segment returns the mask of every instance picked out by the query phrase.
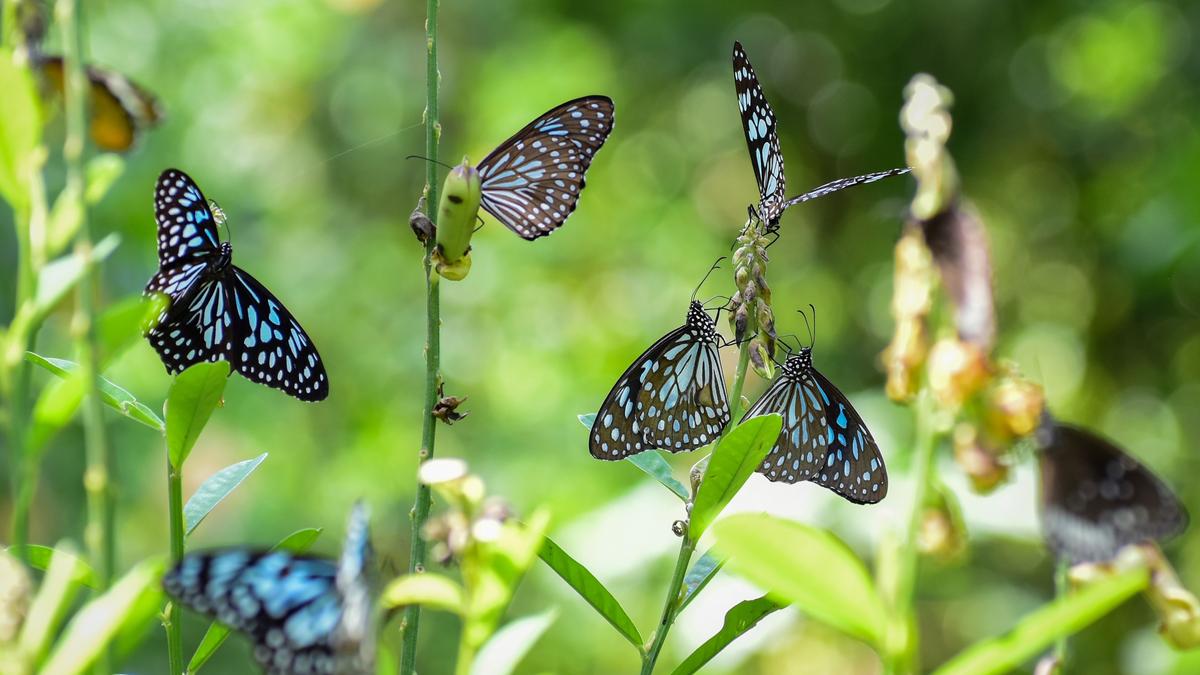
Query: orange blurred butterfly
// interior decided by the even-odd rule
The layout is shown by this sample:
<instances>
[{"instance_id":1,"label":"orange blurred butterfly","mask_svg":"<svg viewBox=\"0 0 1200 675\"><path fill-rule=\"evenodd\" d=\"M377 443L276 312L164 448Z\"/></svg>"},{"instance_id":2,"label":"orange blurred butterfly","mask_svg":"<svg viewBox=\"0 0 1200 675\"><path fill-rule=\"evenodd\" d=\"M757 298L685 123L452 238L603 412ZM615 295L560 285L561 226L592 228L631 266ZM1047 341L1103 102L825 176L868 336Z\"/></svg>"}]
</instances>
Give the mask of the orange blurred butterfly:
<instances>
[{"instance_id":1,"label":"orange blurred butterfly","mask_svg":"<svg viewBox=\"0 0 1200 675\"><path fill-rule=\"evenodd\" d=\"M160 123L163 118L163 110L155 96L121 74L111 70L88 65L85 70L89 85L90 134L95 145L101 150L121 153L131 149L143 131ZM64 90L64 65L62 56L39 55L36 60L36 65L55 94L61 97Z\"/></svg>"}]
</instances>

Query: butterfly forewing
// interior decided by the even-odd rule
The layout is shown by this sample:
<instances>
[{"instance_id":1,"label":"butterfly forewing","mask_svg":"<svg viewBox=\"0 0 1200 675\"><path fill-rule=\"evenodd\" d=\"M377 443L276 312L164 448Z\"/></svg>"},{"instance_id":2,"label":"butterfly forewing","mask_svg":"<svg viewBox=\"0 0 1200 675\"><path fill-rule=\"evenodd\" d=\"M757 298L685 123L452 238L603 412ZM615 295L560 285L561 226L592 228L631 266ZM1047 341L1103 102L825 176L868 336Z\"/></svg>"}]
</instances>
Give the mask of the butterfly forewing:
<instances>
[{"instance_id":1,"label":"butterfly forewing","mask_svg":"<svg viewBox=\"0 0 1200 675\"><path fill-rule=\"evenodd\" d=\"M906 167L881 171L848 178L843 178L828 182L801 195L786 200L782 205L780 211L797 204L821 197L843 189L859 185L871 183L886 178L905 174L911 171Z\"/></svg>"},{"instance_id":2,"label":"butterfly forewing","mask_svg":"<svg viewBox=\"0 0 1200 675\"><path fill-rule=\"evenodd\" d=\"M876 503L887 495L887 478L882 456L867 426L842 392L812 366L810 353L806 348L799 355L791 357L781 370L779 377L747 413L744 419L770 413L780 414L783 426L778 440L758 470L770 480L791 483L809 480L824 486L854 503Z\"/></svg>"},{"instance_id":3,"label":"butterfly forewing","mask_svg":"<svg viewBox=\"0 0 1200 675\"><path fill-rule=\"evenodd\" d=\"M759 213L764 222L776 222L783 210L786 191L783 161L776 126L776 119L759 83L758 79L740 42L735 42L733 52L733 65L735 88L740 115L760 195Z\"/></svg>"},{"instance_id":4,"label":"butterfly forewing","mask_svg":"<svg viewBox=\"0 0 1200 675\"><path fill-rule=\"evenodd\" d=\"M220 242L216 221L206 199L194 181L180 170L168 169L159 176L155 192L155 215L158 228L158 251L160 272L174 272L177 263L187 263L219 254Z\"/></svg>"},{"instance_id":5,"label":"butterfly forewing","mask_svg":"<svg viewBox=\"0 0 1200 675\"><path fill-rule=\"evenodd\" d=\"M687 322L659 340L636 359L618 380L599 410L589 436L590 451L597 459L618 460L651 448L661 448L676 452L695 449L714 441L729 422L730 416L718 349L718 340L715 325L698 303L693 302L689 310Z\"/></svg>"},{"instance_id":6,"label":"butterfly forewing","mask_svg":"<svg viewBox=\"0 0 1200 675\"><path fill-rule=\"evenodd\" d=\"M1182 531L1189 520L1185 509L1166 484L1137 461L1107 440L1080 428L1051 422L1041 430L1042 520L1047 546L1058 556L1074 562L1094 562L1112 559L1124 546L1150 540L1166 539Z\"/></svg>"},{"instance_id":7,"label":"butterfly forewing","mask_svg":"<svg viewBox=\"0 0 1200 675\"><path fill-rule=\"evenodd\" d=\"M585 175L595 154L604 143L613 127L614 103L606 96L587 96L564 103L543 114L503 143L479 164L483 208L523 238L531 240L548 234L560 227L575 208L585 184Z\"/></svg>"}]
</instances>

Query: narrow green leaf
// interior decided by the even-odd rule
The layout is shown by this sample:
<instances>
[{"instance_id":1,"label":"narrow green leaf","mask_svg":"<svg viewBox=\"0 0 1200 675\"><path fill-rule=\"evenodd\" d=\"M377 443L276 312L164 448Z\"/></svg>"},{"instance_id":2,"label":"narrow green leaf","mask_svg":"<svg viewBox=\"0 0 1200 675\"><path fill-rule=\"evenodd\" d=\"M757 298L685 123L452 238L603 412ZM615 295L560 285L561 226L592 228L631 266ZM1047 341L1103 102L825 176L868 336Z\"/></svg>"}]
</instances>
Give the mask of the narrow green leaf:
<instances>
[{"instance_id":1,"label":"narrow green leaf","mask_svg":"<svg viewBox=\"0 0 1200 675\"><path fill-rule=\"evenodd\" d=\"M42 584L29 609L19 637L20 651L34 663L39 662L57 631L62 620L79 587L77 580L81 567L87 567L78 557L63 550L51 549Z\"/></svg>"},{"instance_id":2,"label":"narrow green leaf","mask_svg":"<svg viewBox=\"0 0 1200 675\"><path fill-rule=\"evenodd\" d=\"M722 567L725 560L710 550L700 557L689 570L684 579L684 595L677 613L682 611L704 588Z\"/></svg>"},{"instance_id":3,"label":"narrow green leaf","mask_svg":"<svg viewBox=\"0 0 1200 675\"><path fill-rule=\"evenodd\" d=\"M380 599L381 609L390 610L410 605L417 605L459 614L464 613L465 603L465 594L463 588L455 581L445 576L430 572L415 574L408 574L391 581L385 588Z\"/></svg>"},{"instance_id":4,"label":"narrow green leaf","mask_svg":"<svg viewBox=\"0 0 1200 675\"><path fill-rule=\"evenodd\" d=\"M226 382L230 373L230 364L224 361L198 363L188 368L176 376L169 390L165 407L167 445L169 461L173 467L180 467L186 459L215 408L221 400Z\"/></svg>"},{"instance_id":5,"label":"narrow green leaf","mask_svg":"<svg viewBox=\"0 0 1200 675\"><path fill-rule=\"evenodd\" d=\"M674 478L670 466L657 450L648 450L641 453L627 457L627 461L655 479L670 490L682 500L686 502L690 496L686 487L680 482Z\"/></svg>"},{"instance_id":6,"label":"narrow green leaf","mask_svg":"<svg viewBox=\"0 0 1200 675\"><path fill-rule=\"evenodd\" d=\"M35 303L36 313L40 316L44 316L76 286L86 270L82 256L76 253L72 253L54 260L45 265L40 272ZM94 245L92 253L92 264L98 264L109 256L116 248L121 238L115 234L111 234Z\"/></svg>"},{"instance_id":7,"label":"narrow green leaf","mask_svg":"<svg viewBox=\"0 0 1200 675\"><path fill-rule=\"evenodd\" d=\"M639 651L643 651L643 640L631 619L615 598L589 570L572 558L547 536L539 553L539 557L552 569Z\"/></svg>"},{"instance_id":8,"label":"narrow green leaf","mask_svg":"<svg viewBox=\"0 0 1200 675\"><path fill-rule=\"evenodd\" d=\"M42 545L28 545L24 547L24 556L31 568L42 570L47 570L52 558L63 563L71 561L71 571L70 580L74 583L93 589L99 588L93 569L85 560L72 553ZM11 555L22 559L22 547L16 546L11 546L6 549Z\"/></svg>"},{"instance_id":9,"label":"narrow green leaf","mask_svg":"<svg viewBox=\"0 0 1200 675\"><path fill-rule=\"evenodd\" d=\"M99 363L102 370L140 340L143 335L142 327L146 319L147 314L158 309L150 298L138 294L128 296L109 305L98 318L96 324L97 337L100 349Z\"/></svg>"},{"instance_id":10,"label":"narrow green leaf","mask_svg":"<svg viewBox=\"0 0 1200 675\"><path fill-rule=\"evenodd\" d=\"M87 669L114 636L126 626L127 621L136 615L140 619L137 609L145 605L144 595L152 593L157 603L162 593L159 585L165 566L165 560L158 558L139 563L102 595L84 606L71 620L40 672L44 675L74 675Z\"/></svg>"},{"instance_id":11,"label":"narrow green leaf","mask_svg":"<svg viewBox=\"0 0 1200 675\"><path fill-rule=\"evenodd\" d=\"M209 626L200 643L194 652L187 666L187 673L193 674L206 664L228 637L231 631L228 627L214 621ZM323 531L319 528L304 528L290 534L273 547L272 550L280 549L298 553L308 550Z\"/></svg>"},{"instance_id":12,"label":"narrow green leaf","mask_svg":"<svg viewBox=\"0 0 1200 675\"><path fill-rule=\"evenodd\" d=\"M763 618L784 606L766 596L741 602L726 612L722 629L702 644L673 671L671 675L689 675L697 671L737 638L754 627Z\"/></svg>"},{"instance_id":13,"label":"narrow green leaf","mask_svg":"<svg viewBox=\"0 0 1200 675\"><path fill-rule=\"evenodd\" d=\"M751 475L761 464L778 437L781 429L781 417L776 413L752 418L737 426L718 442L712 454L695 499L690 518L689 535L693 540L698 540Z\"/></svg>"},{"instance_id":14,"label":"narrow green leaf","mask_svg":"<svg viewBox=\"0 0 1200 675\"><path fill-rule=\"evenodd\" d=\"M495 539L487 542L477 542L475 556L467 556L463 563L463 577L472 580L465 613L463 640L474 649L480 649L495 631L519 583L538 556L550 519L548 510L540 507L523 522L513 519L502 524Z\"/></svg>"},{"instance_id":15,"label":"narrow green leaf","mask_svg":"<svg viewBox=\"0 0 1200 675\"><path fill-rule=\"evenodd\" d=\"M727 565L738 574L766 590L774 597L793 604L811 616L877 647L883 644L886 611L866 568L856 555L832 533L795 522L759 514L741 514L724 518L714 526L717 548L728 557Z\"/></svg>"},{"instance_id":16,"label":"narrow green leaf","mask_svg":"<svg viewBox=\"0 0 1200 675\"><path fill-rule=\"evenodd\" d=\"M40 166L34 165L33 156L41 138L42 128L41 114L35 82L28 68L17 64L10 49L0 49L0 91L4 92L4 103L0 108L0 195L18 211L23 210L29 203L28 180L33 171L40 171Z\"/></svg>"},{"instance_id":17,"label":"narrow green leaf","mask_svg":"<svg viewBox=\"0 0 1200 675\"><path fill-rule=\"evenodd\" d=\"M1012 672L1019 669L1022 664L1038 655L1060 638L1074 634L1110 612L1134 595L1146 588L1149 583L1149 573L1145 568L1127 571L1098 581L1048 604L1019 620L1016 626L1008 633L976 643L936 670L934 675L982 675Z\"/></svg>"},{"instance_id":18,"label":"narrow green leaf","mask_svg":"<svg viewBox=\"0 0 1200 675\"><path fill-rule=\"evenodd\" d=\"M128 391L101 376L100 381L100 391L103 402L117 412L160 432L165 428L164 422L150 409L139 401ZM62 359L44 357L32 352L26 352L26 360L41 367L65 380L77 380L80 367L77 363ZM55 420L63 411L58 408L52 408L42 413ZM66 397L54 405L65 405ZM82 396L82 388L77 395ZM83 387L81 383L73 386Z\"/></svg>"},{"instance_id":19,"label":"narrow green leaf","mask_svg":"<svg viewBox=\"0 0 1200 675\"><path fill-rule=\"evenodd\" d=\"M558 612L553 608L544 612L512 621L500 628L479 651L471 667L470 675L512 675L521 660L554 622Z\"/></svg>"},{"instance_id":20,"label":"narrow green leaf","mask_svg":"<svg viewBox=\"0 0 1200 675\"><path fill-rule=\"evenodd\" d=\"M79 209L79 200L64 189L55 201L48 218L47 237L47 251L50 256L56 255L72 242L82 221L82 213ZM85 197L87 204L94 204L100 201L123 172L125 162L119 155L112 153L104 153L91 158L86 167L86 190Z\"/></svg>"},{"instance_id":21,"label":"narrow green leaf","mask_svg":"<svg viewBox=\"0 0 1200 675\"><path fill-rule=\"evenodd\" d=\"M267 453L263 453L255 458L239 462L222 469L208 478L188 500L184 507L185 529L185 536L190 535L214 507L242 483L267 457Z\"/></svg>"}]
</instances>

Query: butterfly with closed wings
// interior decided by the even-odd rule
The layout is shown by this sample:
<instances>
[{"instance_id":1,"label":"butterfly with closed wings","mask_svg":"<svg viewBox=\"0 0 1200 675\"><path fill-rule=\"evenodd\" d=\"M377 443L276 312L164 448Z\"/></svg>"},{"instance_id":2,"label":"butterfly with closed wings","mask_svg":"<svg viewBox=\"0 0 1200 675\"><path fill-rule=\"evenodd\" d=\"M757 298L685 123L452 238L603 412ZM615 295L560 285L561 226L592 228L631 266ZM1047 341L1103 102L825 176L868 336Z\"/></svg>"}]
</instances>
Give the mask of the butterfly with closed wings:
<instances>
[{"instance_id":1,"label":"butterfly with closed wings","mask_svg":"<svg viewBox=\"0 0 1200 675\"><path fill-rule=\"evenodd\" d=\"M732 57L735 88L740 115L760 195L757 210L750 208L772 233L776 230L783 212L790 207L849 187L873 182L885 178L907 173L909 168L899 168L831 181L799 196L787 198L784 166L775 117L741 42L735 42Z\"/></svg>"},{"instance_id":2,"label":"butterfly with closed wings","mask_svg":"<svg viewBox=\"0 0 1200 675\"><path fill-rule=\"evenodd\" d=\"M723 340L716 329L716 323L693 295L684 324L668 333L635 359L617 381L599 409L589 433L589 450L596 459L619 460L652 448L660 448L675 452L694 450L716 440L731 419L719 352Z\"/></svg>"},{"instance_id":3,"label":"butterfly with closed wings","mask_svg":"<svg viewBox=\"0 0 1200 675\"><path fill-rule=\"evenodd\" d=\"M159 176L155 193L155 212L158 229L159 270L146 285L146 295L165 294L171 301L146 336L171 374L177 373L198 362L225 360L245 378L280 390L300 400L317 401L327 398L329 386L324 366L315 345L284 305L250 274L232 264L232 245L220 241L213 209L193 180L180 170L168 169Z\"/></svg>"},{"instance_id":4,"label":"butterfly with closed wings","mask_svg":"<svg viewBox=\"0 0 1200 675\"><path fill-rule=\"evenodd\" d=\"M1168 539L1186 528L1189 514L1167 485L1144 466L1111 442L1082 428L1058 422L1046 415L1037 434L1041 480L1041 511L1044 537L1048 548L1059 557L1074 563L1110 561L1125 546L1146 541Z\"/></svg>"},{"instance_id":5,"label":"butterfly with closed wings","mask_svg":"<svg viewBox=\"0 0 1200 675\"><path fill-rule=\"evenodd\" d=\"M888 481L882 455L866 424L844 394L817 370L812 364L812 347L808 346L791 353L780 368L780 374L742 419L774 413L782 416L783 426L778 439L758 470L773 482L795 483L806 480L816 482L854 503L867 504L880 502L887 495Z\"/></svg>"},{"instance_id":6,"label":"butterfly with closed wings","mask_svg":"<svg viewBox=\"0 0 1200 675\"><path fill-rule=\"evenodd\" d=\"M279 550L263 551L235 548L189 553L164 576L163 587L168 594L183 605L246 635L253 642L252 656L268 673L280 675L306 674L317 675L374 673L374 619L369 580L371 557L368 509L358 503L350 515L341 556L337 561Z\"/></svg>"},{"instance_id":7,"label":"butterfly with closed wings","mask_svg":"<svg viewBox=\"0 0 1200 675\"><path fill-rule=\"evenodd\" d=\"M547 235L562 225L575 208L585 184L585 175L595 154L603 145L612 129L614 121L614 104L610 98L600 95L592 95L571 100L554 107L531 122L490 153L477 166L481 182L481 207L527 241Z\"/></svg>"}]
</instances>

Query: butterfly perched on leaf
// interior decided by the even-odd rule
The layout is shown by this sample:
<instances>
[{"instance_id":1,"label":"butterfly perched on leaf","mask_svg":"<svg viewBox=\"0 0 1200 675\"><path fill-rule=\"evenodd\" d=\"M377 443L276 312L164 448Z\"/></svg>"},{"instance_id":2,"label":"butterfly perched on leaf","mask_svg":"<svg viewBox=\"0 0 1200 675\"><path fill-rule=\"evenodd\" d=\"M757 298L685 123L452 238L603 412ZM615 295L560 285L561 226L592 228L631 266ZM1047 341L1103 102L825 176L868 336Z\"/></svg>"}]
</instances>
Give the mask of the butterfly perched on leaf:
<instances>
[{"instance_id":1,"label":"butterfly perched on leaf","mask_svg":"<svg viewBox=\"0 0 1200 675\"><path fill-rule=\"evenodd\" d=\"M155 191L155 214L157 223L159 270L146 285L146 295L165 294L170 302L146 337L172 375L198 362L224 360L247 379L270 386L306 402L326 399L329 389L325 368L314 344L285 306L255 278L232 263L232 245L219 239L217 216L195 182L180 170L168 169L159 176Z\"/></svg>"},{"instance_id":2,"label":"butterfly perched on leaf","mask_svg":"<svg viewBox=\"0 0 1200 675\"><path fill-rule=\"evenodd\" d=\"M802 347L784 362L776 379L746 414L743 419L774 413L782 417L782 430L775 444L757 471L772 481L790 483L812 481L833 491L853 503L869 504L881 501L887 495L888 481L882 455L867 426L844 394L812 365L811 347Z\"/></svg>"},{"instance_id":3,"label":"butterfly perched on leaf","mask_svg":"<svg viewBox=\"0 0 1200 675\"><path fill-rule=\"evenodd\" d=\"M1047 416L1037 434L1041 480L1041 501L1043 532L1047 547L1059 557L1073 563L1110 561L1125 546L1153 540L1167 539L1183 531L1189 522L1186 510L1167 485L1143 465L1108 440L1081 428L1052 420Z\"/></svg>"},{"instance_id":4,"label":"butterfly perched on leaf","mask_svg":"<svg viewBox=\"0 0 1200 675\"><path fill-rule=\"evenodd\" d=\"M707 313L700 302L692 300L685 323L661 338L635 360L620 377L602 404L589 433L589 448L594 457L605 460L619 460L652 448L662 448L674 452L696 449L716 440L731 418L719 354L720 338L714 321Z\"/></svg>"},{"instance_id":5,"label":"butterfly perched on leaf","mask_svg":"<svg viewBox=\"0 0 1200 675\"><path fill-rule=\"evenodd\" d=\"M760 196L756 213L771 231L777 229L780 217L787 208L852 186L868 183L909 172L908 168L899 168L831 181L799 196L787 198L784 167L776 119L741 42L735 42L732 57L735 89L739 111Z\"/></svg>"},{"instance_id":6,"label":"butterfly perched on leaf","mask_svg":"<svg viewBox=\"0 0 1200 675\"><path fill-rule=\"evenodd\" d=\"M131 149L144 130L155 126L163 120L163 110L155 96L118 72L94 66L88 65L84 70L88 81L89 103L89 130L92 140L99 149L111 152L125 152ZM39 55L35 62L50 87L60 98L63 94L65 79L63 60L61 56Z\"/></svg>"},{"instance_id":7,"label":"butterfly perched on leaf","mask_svg":"<svg viewBox=\"0 0 1200 675\"><path fill-rule=\"evenodd\" d=\"M585 175L597 151L602 147L614 125L614 104L610 98L600 95L591 95L567 101L545 112L501 144L479 163L477 168L482 185L481 205L485 210L523 238L532 240L549 234L562 225L575 208L585 184Z\"/></svg>"},{"instance_id":8,"label":"butterfly perched on leaf","mask_svg":"<svg viewBox=\"0 0 1200 675\"><path fill-rule=\"evenodd\" d=\"M372 560L367 509L359 503L350 516L341 556L335 560L277 550L260 552L239 547L189 553L163 577L165 592L183 605L246 635L251 640L253 657L268 673L282 675L305 673L315 675L373 672L375 622L369 577Z\"/></svg>"}]
</instances>

